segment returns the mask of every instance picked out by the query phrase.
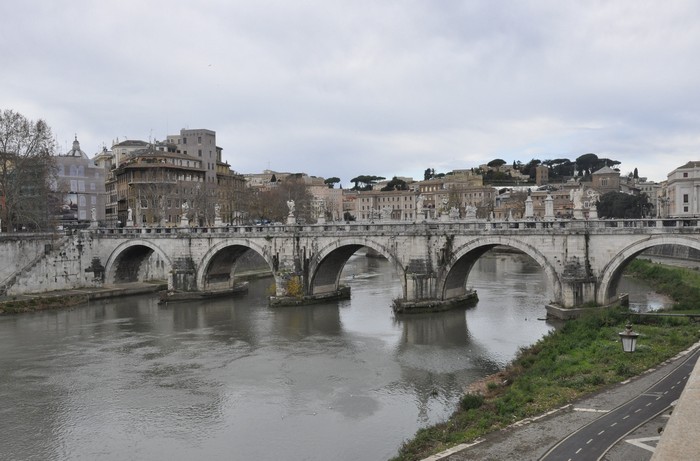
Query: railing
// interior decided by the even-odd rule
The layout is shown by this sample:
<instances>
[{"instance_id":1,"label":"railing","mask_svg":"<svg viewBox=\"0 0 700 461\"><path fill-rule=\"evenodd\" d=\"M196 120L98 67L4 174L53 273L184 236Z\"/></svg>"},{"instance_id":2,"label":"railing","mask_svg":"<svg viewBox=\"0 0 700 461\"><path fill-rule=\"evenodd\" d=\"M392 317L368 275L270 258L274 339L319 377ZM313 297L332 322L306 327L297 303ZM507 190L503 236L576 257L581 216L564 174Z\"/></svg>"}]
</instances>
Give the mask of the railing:
<instances>
[{"instance_id":1,"label":"railing","mask_svg":"<svg viewBox=\"0 0 700 461\"><path fill-rule=\"evenodd\" d=\"M226 225L214 227L145 227L97 228L86 230L103 235L154 236L182 236L186 234L224 234L267 235L297 233L312 233L316 234L361 232L368 233L382 232L395 233L420 233L443 232L455 233L472 232L502 232L563 231L583 231L614 232L618 230L625 232L648 229L688 232L700 232L700 218L667 218L665 219L629 219L615 220L609 219L587 220L537 220L495 221L481 220L425 221L417 223L398 221L368 222L340 222L317 224L291 225L281 224L257 225Z\"/></svg>"}]
</instances>

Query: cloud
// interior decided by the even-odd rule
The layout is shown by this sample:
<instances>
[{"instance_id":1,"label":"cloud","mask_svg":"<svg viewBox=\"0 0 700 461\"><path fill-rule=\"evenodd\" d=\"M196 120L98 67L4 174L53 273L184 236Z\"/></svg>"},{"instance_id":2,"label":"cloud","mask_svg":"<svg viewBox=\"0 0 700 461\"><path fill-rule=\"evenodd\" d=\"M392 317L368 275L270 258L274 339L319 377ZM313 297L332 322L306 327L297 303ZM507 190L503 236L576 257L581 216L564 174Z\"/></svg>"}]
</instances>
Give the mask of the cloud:
<instances>
[{"instance_id":1,"label":"cloud","mask_svg":"<svg viewBox=\"0 0 700 461\"><path fill-rule=\"evenodd\" d=\"M623 172L638 167L641 175L660 181L672 169L694 158L698 150L700 23L700 6L694 2L560 2L306 1L296 2L72 1L30 1L4 3L0 8L6 24L0 34L0 49L5 60L0 81L0 102L29 117L46 119L63 145L69 145L76 132L84 150L94 153L117 138L162 139L184 127L214 129L226 160L239 172L258 172L266 168L348 179L361 174L420 177L427 167L443 170L474 167L498 157L508 161L577 156L589 152L621 160Z\"/></svg>"}]
</instances>

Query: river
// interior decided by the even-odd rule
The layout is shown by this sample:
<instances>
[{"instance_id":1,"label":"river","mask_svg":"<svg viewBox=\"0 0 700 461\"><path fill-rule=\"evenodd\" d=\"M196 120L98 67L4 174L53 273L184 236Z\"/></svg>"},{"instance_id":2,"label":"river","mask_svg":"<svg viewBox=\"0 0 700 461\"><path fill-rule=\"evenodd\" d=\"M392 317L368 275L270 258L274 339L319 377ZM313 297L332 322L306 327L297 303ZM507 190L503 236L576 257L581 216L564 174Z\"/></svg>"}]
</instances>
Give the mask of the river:
<instances>
[{"instance_id":1,"label":"river","mask_svg":"<svg viewBox=\"0 0 700 461\"><path fill-rule=\"evenodd\" d=\"M395 455L400 444L421 427L445 420L454 409L466 385L505 366L519 350L551 331L556 325L543 321L549 290L544 274L534 261L522 255L489 253L478 261L467 284L478 291L480 300L475 308L396 318L388 307L401 290L397 275L385 260L354 255L343 270L344 283L352 287L352 299L313 306L269 309L266 300L272 279L252 281L249 293L243 297L161 306L153 296L113 299L65 310L0 317L0 454L7 460L385 460Z\"/></svg>"}]
</instances>

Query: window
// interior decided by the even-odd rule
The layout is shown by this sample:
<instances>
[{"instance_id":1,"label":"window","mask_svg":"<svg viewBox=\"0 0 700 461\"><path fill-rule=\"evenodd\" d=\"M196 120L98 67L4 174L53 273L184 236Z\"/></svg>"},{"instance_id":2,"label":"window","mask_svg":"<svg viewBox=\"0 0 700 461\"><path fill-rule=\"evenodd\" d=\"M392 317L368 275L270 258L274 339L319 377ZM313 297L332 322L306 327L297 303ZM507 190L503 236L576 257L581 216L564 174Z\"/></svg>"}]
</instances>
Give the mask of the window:
<instances>
[{"instance_id":1,"label":"window","mask_svg":"<svg viewBox=\"0 0 700 461\"><path fill-rule=\"evenodd\" d=\"M200 135L198 138L198 144L201 144L202 143L202 139Z\"/></svg>"},{"instance_id":2,"label":"window","mask_svg":"<svg viewBox=\"0 0 700 461\"><path fill-rule=\"evenodd\" d=\"M200 148L198 151L198 156L201 157L202 157L202 151Z\"/></svg>"},{"instance_id":3,"label":"window","mask_svg":"<svg viewBox=\"0 0 700 461\"><path fill-rule=\"evenodd\" d=\"M688 203L689 201L689 196L688 194L684 194L683 197L683 203Z\"/></svg>"},{"instance_id":4,"label":"window","mask_svg":"<svg viewBox=\"0 0 700 461\"><path fill-rule=\"evenodd\" d=\"M602 178L601 181L601 186L607 186L608 184L608 178Z\"/></svg>"},{"instance_id":5,"label":"window","mask_svg":"<svg viewBox=\"0 0 700 461\"><path fill-rule=\"evenodd\" d=\"M184 137L181 139L183 140L183 144L187 144L187 139L188 138Z\"/></svg>"},{"instance_id":6,"label":"window","mask_svg":"<svg viewBox=\"0 0 700 461\"><path fill-rule=\"evenodd\" d=\"M684 172L683 175L684 178L687 178L688 176L688 172Z\"/></svg>"},{"instance_id":7,"label":"window","mask_svg":"<svg viewBox=\"0 0 700 461\"><path fill-rule=\"evenodd\" d=\"M686 206L684 206L683 210L684 212L688 212L688 207Z\"/></svg>"}]
</instances>

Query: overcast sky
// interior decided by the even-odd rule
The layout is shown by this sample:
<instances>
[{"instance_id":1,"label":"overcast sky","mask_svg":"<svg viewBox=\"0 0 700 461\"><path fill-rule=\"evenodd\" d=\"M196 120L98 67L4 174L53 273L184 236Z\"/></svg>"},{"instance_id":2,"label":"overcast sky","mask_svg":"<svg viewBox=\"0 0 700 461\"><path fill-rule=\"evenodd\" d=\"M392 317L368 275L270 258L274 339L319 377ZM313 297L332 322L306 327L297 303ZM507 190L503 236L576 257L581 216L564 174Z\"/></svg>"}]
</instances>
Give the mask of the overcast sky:
<instances>
[{"instance_id":1,"label":"overcast sky","mask_svg":"<svg viewBox=\"0 0 700 461\"><path fill-rule=\"evenodd\" d=\"M117 139L161 140L185 127L214 129L225 158L238 173L255 173L266 169L341 178L346 188L350 179L361 174L422 178L426 167L441 172L477 166L493 159L516 160L571 158L590 152L621 161L623 175L638 167L640 175L660 182L673 169L700 156L700 2L694 0L624 1L414 1L348 0L214 1L4 0L0 2L1 29L0 109L11 109L31 119L45 119L52 128L63 153L69 149L75 134L90 157Z\"/></svg>"}]
</instances>

